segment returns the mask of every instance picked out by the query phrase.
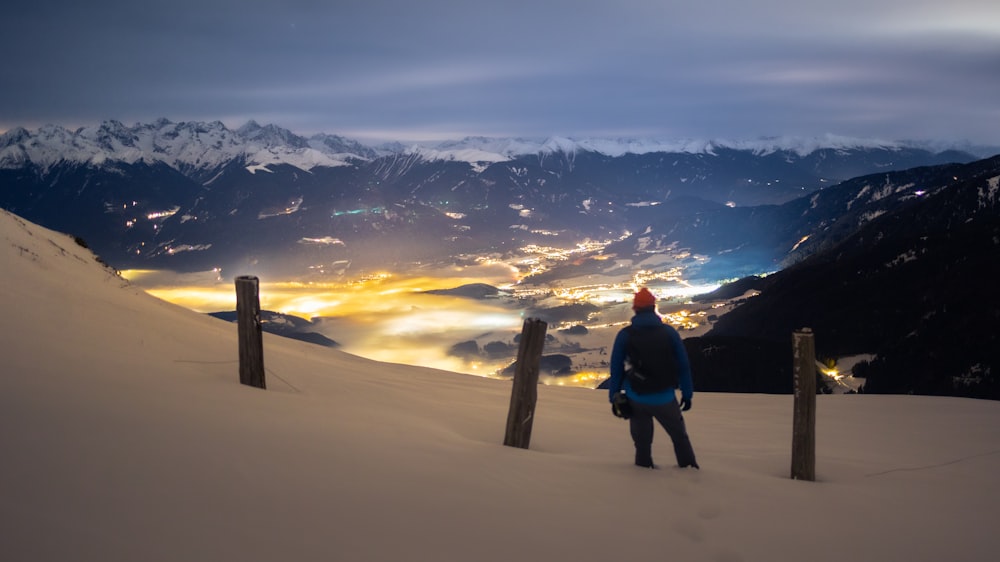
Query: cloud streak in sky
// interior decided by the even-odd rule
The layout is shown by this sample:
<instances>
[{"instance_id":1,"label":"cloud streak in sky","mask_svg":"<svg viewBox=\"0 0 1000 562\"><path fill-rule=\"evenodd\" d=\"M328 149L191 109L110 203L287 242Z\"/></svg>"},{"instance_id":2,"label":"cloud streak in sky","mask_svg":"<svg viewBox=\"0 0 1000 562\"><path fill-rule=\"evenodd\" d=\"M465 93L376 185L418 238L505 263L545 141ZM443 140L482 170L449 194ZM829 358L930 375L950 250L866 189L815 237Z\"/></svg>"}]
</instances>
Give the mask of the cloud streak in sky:
<instances>
[{"instance_id":1,"label":"cloud streak in sky","mask_svg":"<svg viewBox=\"0 0 1000 562\"><path fill-rule=\"evenodd\" d=\"M365 138L434 139L457 136L637 135L690 138L833 134L1000 143L1000 4L968 0L947 3L903 0L820 2L707 0L687 6L648 0L568 0L489 2L447 0L285 1L75 2L42 0L8 7L0 31L19 54L6 59L0 79L0 129L53 123L76 127L111 119L133 122L165 117L175 120L220 120L236 126L250 119L274 123L304 134L323 131Z\"/></svg>"}]
</instances>

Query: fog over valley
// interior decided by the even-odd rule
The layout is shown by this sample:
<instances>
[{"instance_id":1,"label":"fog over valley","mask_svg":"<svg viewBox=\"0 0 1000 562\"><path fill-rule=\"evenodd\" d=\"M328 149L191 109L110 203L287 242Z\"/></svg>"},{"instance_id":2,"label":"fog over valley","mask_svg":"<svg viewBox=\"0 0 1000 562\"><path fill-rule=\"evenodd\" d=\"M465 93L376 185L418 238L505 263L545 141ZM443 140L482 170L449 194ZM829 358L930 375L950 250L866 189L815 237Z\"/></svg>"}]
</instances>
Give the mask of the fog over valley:
<instances>
[{"instance_id":1,"label":"fog over valley","mask_svg":"<svg viewBox=\"0 0 1000 562\"><path fill-rule=\"evenodd\" d=\"M562 360L551 359L542 365L542 383L594 387L607 377L607 354L616 331L630 319L629 303L637 286L650 286L661 299L659 310L666 320L689 336L707 331L713 305L691 303L690 296L715 290L720 285L701 279L690 282L685 277L699 272L696 267L687 272L689 262L702 263L708 259L693 260L687 252L678 252L676 256L658 255L643 263L609 259L601 245L587 245L564 250L531 248L506 262L484 257L475 266L426 266L398 271L377 271L359 277L333 276L288 280L259 274L261 309L312 321L303 330L331 338L342 351L381 361L428 366L480 376L510 378L523 321L530 316L549 323L545 354L564 356ZM154 296L203 313L235 310L234 276L222 271L183 274L166 271L124 270L122 275ZM569 276L536 284L532 278L554 271Z\"/></svg>"}]
</instances>

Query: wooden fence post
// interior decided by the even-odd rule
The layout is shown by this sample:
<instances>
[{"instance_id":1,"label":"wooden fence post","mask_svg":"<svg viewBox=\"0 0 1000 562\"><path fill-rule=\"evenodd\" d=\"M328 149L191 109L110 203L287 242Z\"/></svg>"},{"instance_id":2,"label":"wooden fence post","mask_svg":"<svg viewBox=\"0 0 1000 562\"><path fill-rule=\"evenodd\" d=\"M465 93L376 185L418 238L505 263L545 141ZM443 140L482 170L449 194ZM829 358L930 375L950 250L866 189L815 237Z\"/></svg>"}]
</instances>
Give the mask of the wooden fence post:
<instances>
[{"instance_id":1,"label":"wooden fence post","mask_svg":"<svg viewBox=\"0 0 1000 562\"><path fill-rule=\"evenodd\" d=\"M815 481L815 442L816 370L814 337L811 328L804 328L793 333L794 372L794 409L791 478L800 480Z\"/></svg>"},{"instance_id":2,"label":"wooden fence post","mask_svg":"<svg viewBox=\"0 0 1000 562\"><path fill-rule=\"evenodd\" d=\"M504 445L527 449L529 445L536 402L540 363L547 326L546 322L537 319L527 318L523 324L506 427Z\"/></svg>"},{"instance_id":3,"label":"wooden fence post","mask_svg":"<svg viewBox=\"0 0 1000 562\"><path fill-rule=\"evenodd\" d=\"M263 359L263 348L258 283L258 278L253 276L240 276L235 279L237 302L237 310L239 353L239 368L240 384L266 389Z\"/></svg>"}]
</instances>

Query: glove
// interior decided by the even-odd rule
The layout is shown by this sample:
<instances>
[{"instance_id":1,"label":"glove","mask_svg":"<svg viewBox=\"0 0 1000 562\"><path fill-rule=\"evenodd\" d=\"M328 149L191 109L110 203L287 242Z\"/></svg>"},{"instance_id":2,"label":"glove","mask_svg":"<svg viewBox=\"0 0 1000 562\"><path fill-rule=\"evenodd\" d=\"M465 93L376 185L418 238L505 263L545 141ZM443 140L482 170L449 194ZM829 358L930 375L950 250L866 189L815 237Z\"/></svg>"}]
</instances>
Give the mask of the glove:
<instances>
[{"instance_id":1,"label":"glove","mask_svg":"<svg viewBox=\"0 0 1000 562\"><path fill-rule=\"evenodd\" d=\"M692 399L690 398L682 398L680 403L680 407L681 411L687 411L691 409L692 405Z\"/></svg>"},{"instance_id":2,"label":"glove","mask_svg":"<svg viewBox=\"0 0 1000 562\"><path fill-rule=\"evenodd\" d=\"M626 420L630 418L631 414L631 405L626 395L623 393L616 394L612 402L612 412L615 416Z\"/></svg>"}]
</instances>

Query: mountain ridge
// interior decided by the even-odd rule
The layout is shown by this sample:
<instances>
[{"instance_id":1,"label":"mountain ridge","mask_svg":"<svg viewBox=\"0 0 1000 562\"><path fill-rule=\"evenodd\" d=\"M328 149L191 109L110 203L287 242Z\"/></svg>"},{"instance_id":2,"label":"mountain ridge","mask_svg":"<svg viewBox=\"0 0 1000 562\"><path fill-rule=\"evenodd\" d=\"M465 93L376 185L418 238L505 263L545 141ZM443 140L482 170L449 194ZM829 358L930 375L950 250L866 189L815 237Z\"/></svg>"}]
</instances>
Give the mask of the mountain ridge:
<instances>
[{"instance_id":1,"label":"mountain ridge","mask_svg":"<svg viewBox=\"0 0 1000 562\"><path fill-rule=\"evenodd\" d=\"M38 223L85 238L106 260L122 268L213 269L268 262L306 262L328 272L346 262L360 269L405 261L432 262L475 253L506 253L532 245L571 244L575 241L629 239L618 247L634 257L677 243L744 274L772 271L791 244L788 232L774 233L756 253L740 251L747 241L774 230L763 218L775 213L760 206L785 204L850 178L882 171L975 160L968 152L937 152L872 141L867 148L849 148L845 138L827 136L822 148L801 156L794 148L821 146L787 139L767 139L767 144L707 142L669 145L646 140L580 141L556 137L542 141L477 137L420 146L369 147L341 136L321 134L306 138L276 126L249 122L234 130L219 121L175 123L165 118L129 127L115 120L74 131L50 124L33 133L19 127L0 136L0 205ZM252 244L244 237L249 231L256 235Z\"/></svg>"},{"instance_id":2,"label":"mountain ridge","mask_svg":"<svg viewBox=\"0 0 1000 562\"><path fill-rule=\"evenodd\" d=\"M790 391L789 334L805 326L815 331L817 357L872 356L854 368L854 375L866 378L865 393L928 394L1000 399L1000 345L995 328L1000 312L992 276L1000 240L1000 156L968 164L916 169L852 180L822 193L830 199L852 203L870 198L863 211L844 214L824 228L831 230L820 243L806 247L804 258L751 285L759 292L719 318L711 330L702 337L686 340L694 364L707 376L700 379L704 389L721 385L753 391ZM872 185L880 186L873 195Z\"/></svg>"},{"instance_id":3,"label":"mountain ridge","mask_svg":"<svg viewBox=\"0 0 1000 562\"><path fill-rule=\"evenodd\" d=\"M591 152L612 157L653 153L714 155L721 149L744 151L760 156L781 152L800 158L825 150L852 150L867 149L895 151L917 149L935 153L954 151L981 157L1000 152L1000 147L982 147L914 141L894 141L845 137L830 134L814 137L770 137L751 140L632 138L573 138L554 136L543 139L471 137L455 140L410 143L386 142L370 145L334 134L318 133L307 137L273 124L261 125L252 120L232 130L220 121L172 121L161 117L153 122L127 126L116 120L70 130L58 125L44 125L33 132L18 126L0 134L0 168L20 167L29 162L44 168L64 160L81 163L111 161L162 161L179 170L208 168L242 157L248 165L290 164L306 171L322 166L331 167L347 165L353 160L368 160L392 154L416 155L427 160L449 160L475 164L511 161L520 156L560 153Z\"/></svg>"}]
</instances>

